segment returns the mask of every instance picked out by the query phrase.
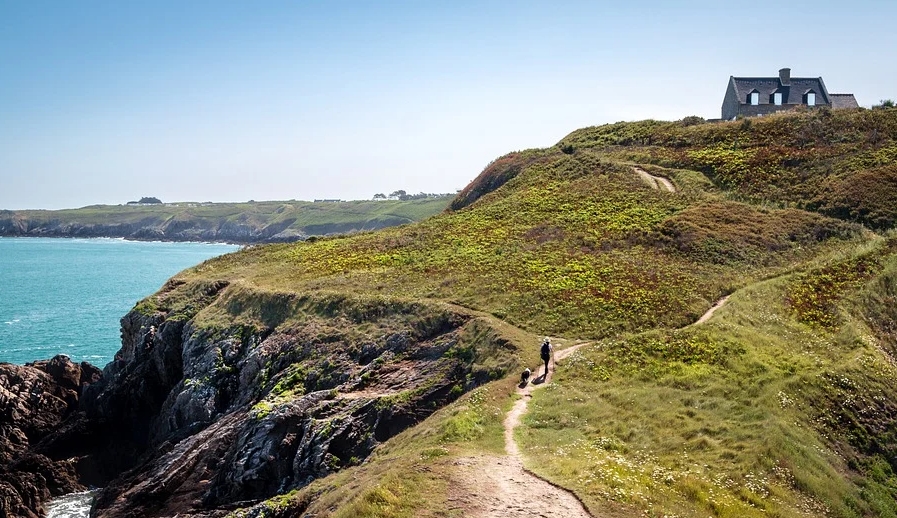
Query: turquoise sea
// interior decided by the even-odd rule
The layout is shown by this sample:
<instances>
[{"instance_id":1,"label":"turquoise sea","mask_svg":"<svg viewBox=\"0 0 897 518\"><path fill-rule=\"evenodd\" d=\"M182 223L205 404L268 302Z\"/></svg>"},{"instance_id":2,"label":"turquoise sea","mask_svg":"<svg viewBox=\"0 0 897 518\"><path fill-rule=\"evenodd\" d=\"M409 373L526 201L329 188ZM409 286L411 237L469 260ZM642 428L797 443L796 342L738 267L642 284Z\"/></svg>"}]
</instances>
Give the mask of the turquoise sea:
<instances>
[{"instance_id":1,"label":"turquoise sea","mask_svg":"<svg viewBox=\"0 0 897 518\"><path fill-rule=\"evenodd\" d=\"M63 353L78 361L87 361L102 368L120 347L120 319L141 299L155 292L171 277L180 271L210 258L240 249L237 245L198 243L144 242L115 239L0 238L0 361L21 364Z\"/></svg>"}]
</instances>

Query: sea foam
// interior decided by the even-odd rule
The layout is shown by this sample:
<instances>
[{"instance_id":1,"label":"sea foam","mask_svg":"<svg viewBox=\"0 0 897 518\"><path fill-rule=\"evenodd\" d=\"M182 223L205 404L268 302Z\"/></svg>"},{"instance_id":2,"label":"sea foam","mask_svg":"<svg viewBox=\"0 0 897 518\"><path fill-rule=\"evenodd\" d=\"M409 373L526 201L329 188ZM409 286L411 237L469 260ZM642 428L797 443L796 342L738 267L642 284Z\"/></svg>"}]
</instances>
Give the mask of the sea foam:
<instances>
[{"instance_id":1,"label":"sea foam","mask_svg":"<svg viewBox=\"0 0 897 518\"><path fill-rule=\"evenodd\" d=\"M92 503L97 490L87 491L67 494L50 501L47 506L47 518L88 518Z\"/></svg>"}]
</instances>

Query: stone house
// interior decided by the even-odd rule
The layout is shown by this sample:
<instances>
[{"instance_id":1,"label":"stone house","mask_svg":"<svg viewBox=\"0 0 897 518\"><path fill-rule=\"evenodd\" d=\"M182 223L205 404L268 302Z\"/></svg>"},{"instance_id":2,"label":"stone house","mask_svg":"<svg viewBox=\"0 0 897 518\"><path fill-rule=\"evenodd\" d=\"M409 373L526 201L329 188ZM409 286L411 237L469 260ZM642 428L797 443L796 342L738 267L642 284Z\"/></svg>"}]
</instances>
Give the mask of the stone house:
<instances>
[{"instance_id":1,"label":"stone house","mask_svg":"<svg viewBox=\"0 0 897 518\"><path fill-rule=\"evenodd\" d=\"M811 78L791 78L790 68L779 69L778 77L730 77L722 107L722 120L731 120L739 116L758 116L793 109L799 106L822 106L834 109L849 108L857 108L858 104L853 94L837 94L829 93L821 77Z\"/></svg>"}]
</instances>

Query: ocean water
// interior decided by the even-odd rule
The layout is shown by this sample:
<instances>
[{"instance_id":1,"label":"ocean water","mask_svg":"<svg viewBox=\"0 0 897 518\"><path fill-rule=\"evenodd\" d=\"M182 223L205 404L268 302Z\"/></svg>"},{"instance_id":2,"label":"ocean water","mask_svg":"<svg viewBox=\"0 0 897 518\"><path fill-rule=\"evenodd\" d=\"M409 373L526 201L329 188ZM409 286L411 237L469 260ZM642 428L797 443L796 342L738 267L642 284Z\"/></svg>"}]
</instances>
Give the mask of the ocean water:
<instances>
[{"instance_id":1,"label":"ocean water","mask_svg":"<svg viewBox=\"0 0 897 518\"><path fill-rule=\"evenodd\" d=\"M155 292L172 276L207 259L240 249L236 245L201 243L142 242L115 239L16 238L0 238L0 362L22 364L62 353L77 361L87 361L101 368L112 359L114 354L121 347L119 321L139 300Z\"/></svg>"},{"instance_id":2,"label":"ocean water","mask_svg":"<svg viewBox=\"0 0 897 518\"><path fill-rule=\"evenodd\" d=\"M93 500L97 491L84 491L86 492L71 493L52 500L46 506L47 514L47 518L88 518Z\"/></svg>"}]
</instances>

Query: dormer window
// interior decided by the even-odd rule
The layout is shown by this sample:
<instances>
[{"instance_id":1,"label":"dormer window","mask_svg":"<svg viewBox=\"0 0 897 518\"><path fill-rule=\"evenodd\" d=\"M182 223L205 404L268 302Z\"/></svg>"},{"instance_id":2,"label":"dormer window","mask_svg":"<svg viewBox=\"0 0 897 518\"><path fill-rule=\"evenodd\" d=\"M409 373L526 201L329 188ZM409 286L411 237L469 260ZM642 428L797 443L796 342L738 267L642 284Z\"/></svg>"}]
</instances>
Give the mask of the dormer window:
<instances>
[{"instance_id":1,"label":"dormer window","mask_svg":"<svg viewBox=\"0 0 897 518\"><path fill-rule=\"evenodd\" d=\"M748 104L753 105L759 105L759 94L760 93L755 90L748 94Z\"/></svg>"},{"instance_id":2,"label":"dormer window","mask_svg":"<svg viewBox=\"0 0 897 518\"><path fill-rule=\"evenodd\" d=\"M782 93L780 92L775 92L772 97L772 101L774 105L782 105Z\"/></svg>"},{"instance_id":3,"label":"dormer window","mask_svg":"<svg viewBox=\"0 0 897 518\"><path fill-rule=\"evenodd\" d=\"M815 106L816 104L816 93L811 90L805 94L805 101L808 106Z\"/></svg>"}]
</instances>

